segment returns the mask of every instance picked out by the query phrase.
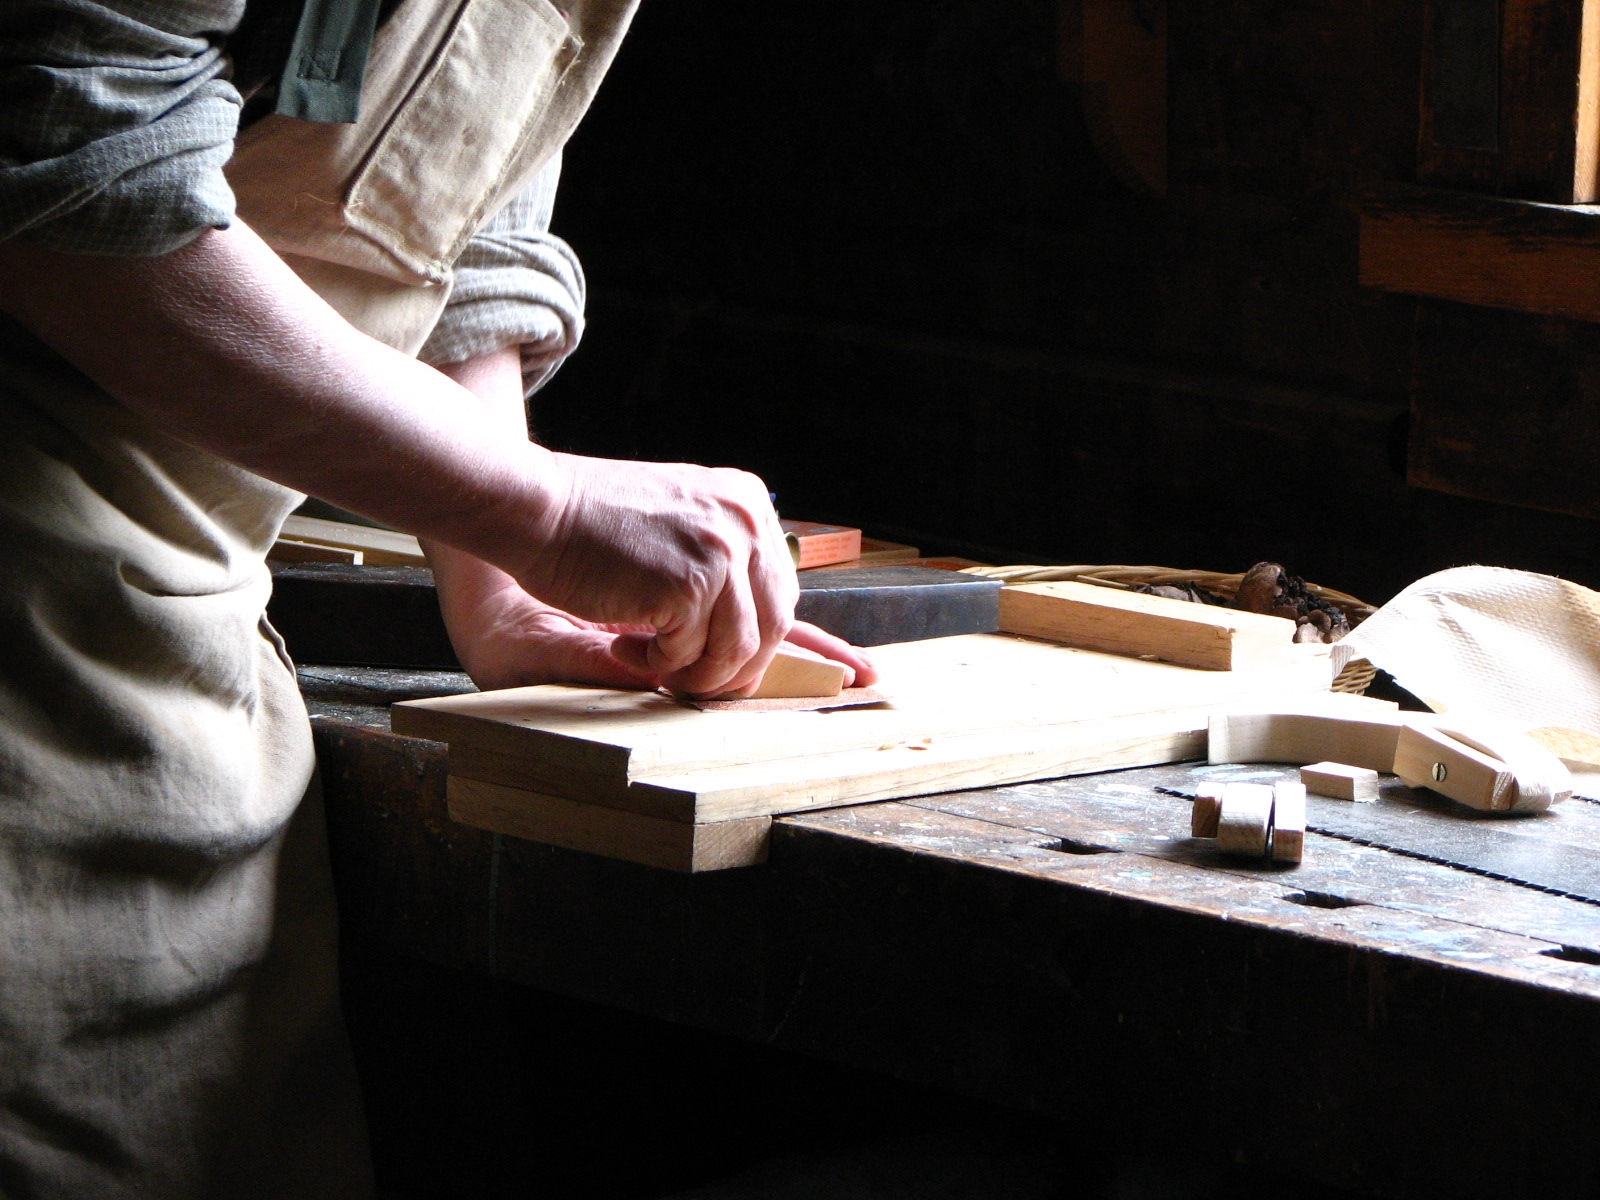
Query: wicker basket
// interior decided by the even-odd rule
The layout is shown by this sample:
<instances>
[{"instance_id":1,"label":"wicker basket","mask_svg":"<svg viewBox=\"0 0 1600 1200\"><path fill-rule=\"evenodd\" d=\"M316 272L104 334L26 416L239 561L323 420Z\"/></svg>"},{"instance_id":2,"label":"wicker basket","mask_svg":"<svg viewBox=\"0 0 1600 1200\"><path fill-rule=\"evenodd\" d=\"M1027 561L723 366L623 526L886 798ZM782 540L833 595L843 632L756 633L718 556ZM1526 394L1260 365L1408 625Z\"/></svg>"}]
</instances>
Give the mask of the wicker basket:
<instances>
[{"instance_id":1,"label":"wicker basket","mask_svg":"<svg viewBox=\"0 0 1600 1200\"><path fill-rule=\"evenodd\" d=\"M979 566L963 568L964 573L1000 580L1008 584L1072 581L1126 590L1148 585L1171 584L1189 584L1231 600L1236 594L1244 573L1231 574L1201 570L1186 570L1154 566L1110 565L1077 565L1055 566L1019 565L992 567ZM1307 587L1311 594L1343 610L1353 625L1376 612L1376 607L1343 592L1308 582ZM1362 694L1375 678L1376 668L1364 657L1350 660L1333 681L1333 691Z\"/></svg>"}]
</instances>

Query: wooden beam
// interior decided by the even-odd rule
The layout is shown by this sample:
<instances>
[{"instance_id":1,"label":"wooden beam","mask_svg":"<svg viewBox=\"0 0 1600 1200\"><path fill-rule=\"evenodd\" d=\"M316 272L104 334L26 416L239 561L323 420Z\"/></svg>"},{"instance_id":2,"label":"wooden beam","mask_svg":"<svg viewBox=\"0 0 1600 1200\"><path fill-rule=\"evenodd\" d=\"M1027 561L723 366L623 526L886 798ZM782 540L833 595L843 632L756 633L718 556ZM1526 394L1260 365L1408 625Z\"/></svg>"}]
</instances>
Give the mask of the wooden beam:
<instances>
[{"instance_id":1,"label":"wooden beam","mask_svg":"<svg viewBox=\"0 0 1600 1200\"><path fill-rule=\"evenodd\" d=\"M1600 322L1600 206L1563 206L1395 185L1371 194L1363 202L1360 220L1360 282L1364 286L1392 292L1456 301L1468 304Z\"/></svg>"},{"instance_id":2,"label":"wooden beam","mask_svg":"<svg viewBox=\"0 0 1600 1200\"><path fill-rule=\"evenodd\" d=\"M1282 663L1293 651L1294 623L1286 619L1072 582L1016 585L1002 589L1000 597L1000 626L1002 631L1105 652L1146 656L1183 666L1215 670L1238 670Z\"/></svg>"}]
</instances>

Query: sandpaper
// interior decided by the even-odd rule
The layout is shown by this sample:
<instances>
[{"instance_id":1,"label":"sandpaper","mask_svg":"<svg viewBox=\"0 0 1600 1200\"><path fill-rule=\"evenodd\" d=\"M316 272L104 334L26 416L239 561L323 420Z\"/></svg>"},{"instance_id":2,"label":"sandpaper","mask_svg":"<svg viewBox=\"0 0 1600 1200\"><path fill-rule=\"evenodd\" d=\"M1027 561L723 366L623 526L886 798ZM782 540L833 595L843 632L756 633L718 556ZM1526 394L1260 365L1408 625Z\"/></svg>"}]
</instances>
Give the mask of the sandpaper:
<instances>
[{"instance_id":1,"label":"sandpaper","mask_svg":"<svg viewBox=\"0 0 1600 1200\"><path fill-rule=\"evenodd\" d=\"M831 697L803 697L723 700L719 699L698 699L682 696L673 696L682 703L705 712L817 711L867 706L889 701L890 696L871 687L855 687L842 690L839 694Z\"/></svg>"}]
</instances>

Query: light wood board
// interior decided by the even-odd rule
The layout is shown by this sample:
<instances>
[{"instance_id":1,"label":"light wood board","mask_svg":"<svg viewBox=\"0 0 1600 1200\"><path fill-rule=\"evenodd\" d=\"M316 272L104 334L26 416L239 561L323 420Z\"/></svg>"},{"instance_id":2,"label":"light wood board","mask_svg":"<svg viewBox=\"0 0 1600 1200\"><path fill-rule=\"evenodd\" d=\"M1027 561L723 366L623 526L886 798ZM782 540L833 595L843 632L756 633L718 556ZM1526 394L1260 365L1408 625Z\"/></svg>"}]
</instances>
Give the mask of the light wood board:
<instances>
[{"instance_id":1,"label":"light wood board","mask_svg":"<svg viewBox=\"0 0 1600 1200\"><path fill-rule=\"evenodd\" d=\"M365 565L428 566L417 538L409 534L319 518L292 515L286 519L280 536L296 541L362 551Z\"/></svg>"},{"instance_id":2,"label":"light wood board","mask_svg":"<svg viewBox=\"0 0 1600 1200\"><path fill-rule=\"evenodd\" d=\"M393 707L394 731L451 743L452 774L671 820L704 823L1177 760L1203 754L1208 716L1229 704L1273 705L1327 694L1331 674L1325 647L1307 646L1270 668L1227 672L1201 671L1001 635L969 635L874 649L891 702L878 707L822 712L698 712L654 693L548 686L407 702Z\"/></svg>"},{"instance_id":3,"label":"light wood board","mask_svg":"<svg viewBox=\"0 0 1600 1200\"><path fill-rule=\"evenodd\" d=\"M670 870L693 873L752 865L766 860L772 818L768 816L706 824L687 824L451 775L447 785L448 810L453 820L489 831Z\"/></svg>"},{"instance_id":4,"label":"light wood board","mask_svg":"<svg viewBox=\"0 0 1600 1200\"><path fill-rule=\"evenodd\" d=\"M1000 628L1005 632L1041 638L1083 648L1152 657L1183 666L1226 671L1269 667L1293 654L1295 623L1283 618L1074 582L1009 585L1000 594Z\"/></svg>"}]
</instances>

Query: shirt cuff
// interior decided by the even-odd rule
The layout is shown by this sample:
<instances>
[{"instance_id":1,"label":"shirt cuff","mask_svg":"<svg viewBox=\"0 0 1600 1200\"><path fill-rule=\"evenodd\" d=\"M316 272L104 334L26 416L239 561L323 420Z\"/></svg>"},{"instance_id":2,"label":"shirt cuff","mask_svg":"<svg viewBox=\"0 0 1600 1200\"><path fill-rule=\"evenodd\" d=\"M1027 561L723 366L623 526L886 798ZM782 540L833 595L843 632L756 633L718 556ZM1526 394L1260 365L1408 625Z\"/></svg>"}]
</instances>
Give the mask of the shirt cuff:
<instances>
[{"instance_id":1,"label":"shirt cuff","mask_svg":"<svg viewBox=\"0 0 1600 1200\"><path fill-rule=\"evenodd\" d=\"M580 262L568 243L547 232L559 164L557 158L474 237L456 263L454 286L447 307L418 355L424 361L434 365L461 361L515 345L521 349L525 393L542 386L576 347L583 333L586 284Z\"/></svg>"},{"instance_id":2,"label":"shirt cuff","mask_svg":"<svg viewBox=\"0 0 1600 1200\"><path fill-rule=\"evenodd\" d=\"M222 170L232 150L240 106L239 92L221 75L227 63L200 17L186 10L158 12L142 20L106 5L46 6L30 20L19 20L0 67L0 194L0 241L21 238L67 252L130 256L163 254L184 245L206 229L229 225L235 202Z\"/></svg>"}]
</instances>

